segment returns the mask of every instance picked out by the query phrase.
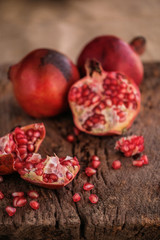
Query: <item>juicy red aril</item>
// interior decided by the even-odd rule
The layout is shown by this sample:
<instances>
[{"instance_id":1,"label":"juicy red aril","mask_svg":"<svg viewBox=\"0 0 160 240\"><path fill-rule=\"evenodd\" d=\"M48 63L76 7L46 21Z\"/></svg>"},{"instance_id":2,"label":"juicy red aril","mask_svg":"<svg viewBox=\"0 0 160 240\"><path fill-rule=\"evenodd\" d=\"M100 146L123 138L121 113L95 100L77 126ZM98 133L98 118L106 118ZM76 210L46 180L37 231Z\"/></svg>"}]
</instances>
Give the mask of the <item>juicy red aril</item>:
<instances>
[{"instance_id":1,"label":"juicy red aril","mask_svg":"<svg viewBox=\"0 0 160 240\"><path fill-rule=\"evenodd\" d=\"M1 175L0 177L0 183L4 182L3 181L3 177Z\"/></svg>"},{"instance_id":2,"label":"juicy red aril","mask_svg":"<svg viewBox=\"0 0 160 240\"><path fill-rule=\"evenodd\" d=\"M35 210L39 209L39 203L38 202L33 200L33 201L30 202L30 204L31 208Z\"/></svg>"},{"instance_id":3,"label":"juicy red aril","mask_svg":"<svg viewBox=\"0 0 160 240\"><path fill-rule=\"evenodd\" d=\"M132 164L133 166L142 167L144 163L143 162L142 160L134 160Z\"/></svg>"},{"instance_id":4,"label":"juicy red aril","mask_svg":"<svg viewBox=\"0 0 160 240\"><path fill-rule=\"evenodd\" d=\"M13 216L16 212L16 208L10 207L12 206L7 206L6 208L6 212L7 212L9 216Z\"/></svg>"},{"instance_id":5,"label":"juicy red aril","mask_svg":"<svg viewBox=\"0 0 160 240\"><path fill-rule=\"evenodd\" d=\"M21 207L25 206L27 202L26 198L22 197L20 197L18 198L16 203L17 207Z\"/></svg>"},{"instance_id":6,"label":"juicy red aril","mask_svg":"<svg viewBox=\"0 0 160 240\"><path fill-rule=\"evenodd\" d=\"M93 168L97 169L99 166L101 162L97 160L94 160L94 162L93 160L91 164Z\"/></svg>"},{"instance_id":7,"label":"juicy red aril","mask_svg":"<svg viewBox=\"0 0 160 240\"><path fill-rule=\"evenodd\" d=\"M149 163L149 161L147 155L142 155L140 159L140 161L142 161L144 165L150 164Z\"/></svg>"},{"instance_id":8,"label":"juicy red aril","mask_svg":"<svg viewBox=\"0 0 160 240\"><path fill-rule=\"evenodd\" d=\"M116 170L121 168L121 162L119 160L115 160L114 162L113 160L112 167L112 168Z\"/></svg>"},{"instance_id":9,"label":"juicy red aril","mask_svg":"<svg viewBox=\"0 0 160 240\"><path fill-rule=\"evenodd\" d=\"M74 202L77 202L81 200L81 196L77 193L76 192L72 198Z\"/></svg>"},{"instance_id":10,"label":"juicy red aril","mask_svg":"<svg viewBox=\"0 0 160 240\"><path fill-rule=\"evenodd\" d=\"M121 139L116 142L115 149L120 151L123 152L126 157L129 157L137 154L142 152L144 149L144 140L143 136L137 136L133 135L133 136L126 137L122 137Z\"/></svg>"},{"instance_id":11,"label":"juicy red aril","mask_svg":"<svg viewBox=\"0 0 160 240\"><path fill-rule=\"evenodd\" d=\"M4 194L0 191L0 199L1 201L4 197Z\"/></svg>"},{"instance_id":12,"label":"juicy red aril","mask_svg":"<svg viewBox=\"0 0 160 240\"><path fill-rule=\"evenodd\" d=\"M91 176L95 174L96 172L96 170L90 167L87 167L85 170L86 175L90 177Z\"/></svg>"},{"instance_id":13,"label":"juicy red aril","mask_svg":"<svg viewBox=\"0 0 160 240\"><path fill-rule=\"evenodd\" d=\"M67 171L66 176L70 181L73 177L73 176L70 172L68 172Z\"/></svg>"},{"instance_id":14,"label":"juicy red aril","mask_svg":"<svg viewBox=\"0 0 160 240\"><path fill-rule=\"evenodd\" d=\"M88 191L94 188L94 185L90 183L86 183L83 185L83 189L86 191Z\"/></svg>"},{"instance_id":15,"label":"juicy red aril","mask_svg":"<svg viewBox=\"0 0 160 240\"><path fill-rule=\"evenodd\" d=\"M75 140L74 136L70 134L70 135L67 136L67 141L72 143L72 142L76 141Z\"/></svg>"},{"instance_id":16,"label":"juicy red aril","mask_svg":"<svg viewBox=\"0 0 160 240\"><path fill-rule=\"evenodd\" d=\"M13 192L12 195L12 197L23 197L24 196L24 192Z\"/></svg>"},{"instance_id":17,"label":"juicy red aril","mask_svg":"<svg viewBox=\"0 0 160 240\"><path fill-rule=\"evenodd\" d=\"M39 196L38 192L33 190L32 190L27 193L29 197L33 199L37 199Z\"/></svg>"},{"instance_id":18,"label":"juicy red aril","mask_svg":"<svg viewBox=\"0 0 160 240\"><path fill-rule=\"evenodd\" d=\"M95 204L96 203L98 202L98 196L95 194L91 194L89 197L90 202Z\"/></svg>"},{"instance_id":19,"label":"juicy red aril","mask_svg":"<svg viewBox=\"0 0 160 240\"><path fill-rule=\"evenodd\" d=\"M19 197L14 197L13 200L13 206L16 207L17 207L17 202L19 199Z\"/></svg>"},{"instance_id":20,"label":"juicy red aril","mask_svg":"<svg viewBox=\"0 0 160 240\"><path fill-rule=\"evenodd\" d=\"M27 148L28 151L30 152L34 152L35 147L34 146L32 143L28 143Z\"/></svg>"},{"instance_id":21,"label":"juicy red aril","mask_svg":"<svg viewBox=\"0 0 160 240\"><path fill-rule=\"evenodd\" d=\"M99 161L100 160L98 156L94 155L91 157L92 162L93 161Z\"/></svg>"}]
</instances>

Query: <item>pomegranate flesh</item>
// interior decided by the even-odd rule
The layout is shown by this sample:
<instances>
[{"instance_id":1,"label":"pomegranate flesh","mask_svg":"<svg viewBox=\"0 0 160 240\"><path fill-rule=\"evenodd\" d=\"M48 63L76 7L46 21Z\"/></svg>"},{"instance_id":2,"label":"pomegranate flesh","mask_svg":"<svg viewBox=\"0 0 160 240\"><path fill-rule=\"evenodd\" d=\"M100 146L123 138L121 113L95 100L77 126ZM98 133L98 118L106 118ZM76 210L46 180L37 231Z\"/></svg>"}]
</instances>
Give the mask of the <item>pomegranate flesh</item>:
<instances>
[{"instance_id":1,"label":"pomegranate flesh","mask_svg":"<svg viewBox=\"0 0 160 240\"><path fill-rule=\"evenodd\" d=\"M59 188L64 186L71 182L77 174L80 168L80 167L79 163L76 157L73 158L68 156L63 158L58 158L56 155L51 157L47 156L47 158L42 158L40 154L35 153L29 156L21 162L23 164L18 168L16 169L19 173L23 179L33 184L48 188L53 189ZM30 191L29 196L31 196L31 194L33 199L33 194Z\"/></svg>"},{"instance_id":2,"label":"pomegranate flesh","mask_svg":"<svg viewBox=\"0 0 160 240\"><path fill-rule=\"evenodd\" d=\"M47 117L56 115L62 112L67 109L67 94L70 87L75 81L79 79L79 73L77 67L72 63L70 59L61 53L54 50L46 49L36 49L30 53L25 57L18 63L10 67L9 72L9 77L12 82L15 96L21 107L30 115L34 117Z\"/></svg>"},{"instance_id":3,"label":"pomegranate flesh","mask_svg":"<svg viewBox=\"0 0 160 240\"><path fill-rule=\"evenodd\" d=\"M116 150L123 152L126 157L130 157L139 153L143 152L144 148L144 140L143 136L139 136L133 135L134 136L123 137L119 140L116 142L115 147Z\"/></svg>"},{"instance_id":4,"label":"pomegranate flesh","mask_svg":"<svg viewBox=\"0 0 160 240\"><path fill-rule=\"evenodd\" d=\"M122 74L117 72L105 72L97 61L92 60L87 62L86 68L87 70L87 76L83 78L74 84L70 89L68 98L71 110L72 110L74 122L77 127L80 130L89 134L96 135L104 135L121 134L132 125L133 122L139 112L140 108L140 92L138 88L134 82Z\"/></svg>"},{"instance_id":5,"label":"pomegranate flesh","mask_svg":"<svg viewBox=\"0 0 160 240\"><path fill-rule=\"evenodd\" d=\"M101 63L105 71L117 71L123 73L127 76L133 80L134 80L137 85L141 85L140 84L143 78L143 72L144 72L142 63L139 57L139 55L143 53L145 49L146 40L142 37L137 37L135 38L128 44L122 40L114 36L105 35L107 36L105 36L101 36L97 37L88 43L81 52L77 64L81 74L83 77L85 74L85 64L86 60L91 59L95 59Z\"/></svg>"},{"instance_id":6,"label":"pomegranate flesh","mask_svg":"<svg viewBox=\"0 0 160 240\"><path fill-rule=\"evenodd\" d=\"M0 138L0 174L3 175L12 173L16 168L22 164L21 161L22 160L26 159L28 155L38 151L39 147L45 136L45 128L43 123L36 123L34 124L28 125L24 127L18 128L20 127L16 127L13 131L6 135Z\"/></svg>"}]
</instances>

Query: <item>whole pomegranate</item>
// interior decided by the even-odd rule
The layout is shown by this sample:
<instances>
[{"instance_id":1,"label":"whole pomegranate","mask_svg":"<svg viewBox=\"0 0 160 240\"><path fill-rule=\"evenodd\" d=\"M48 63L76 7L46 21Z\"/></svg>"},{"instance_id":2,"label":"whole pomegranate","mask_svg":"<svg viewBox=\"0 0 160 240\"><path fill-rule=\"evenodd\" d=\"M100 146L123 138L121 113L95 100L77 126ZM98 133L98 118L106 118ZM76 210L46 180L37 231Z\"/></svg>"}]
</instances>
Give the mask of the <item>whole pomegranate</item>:
<instances>
[{"instance_id":1,"label":"whole pomegranate","mask_svg":"<svg viewBox=\"0 0 160 240\"><path fill-rule=\"evenodd\" d=\"M81 74L83 77L85 74L85 70L84 66L87 59L95 59L99 61L102 65L103 69L107 71L117 71L123 73L133 80L134 80L137 85L141 85L140 84L143 78L143 66L141 61L139 57L139 55L143 53L145 49L145 45L146 41L143 37L137 37L132 40L129 44L118 38L114 36L109 36L105 35L107 36L101 36L97 37L88 43L84 48L80 54L77 64Z\"/></svg>"},{"instance_id":2,"label":"whole pomegranate","mask_svg":"<svg viewBox=\"0 0 160 240\"><path fill-rule=\"evenodd\" d=\"M69 88L75 81L79 79L79 73L76 66L64 55L54 50L46 49L38 49L33 51L26 56L17 64L10 67L9 72L9 77L13 84L14 93L17 100L23 109L30 115L34 117L44 117L53 116L62 112L67 109L67 95Z\"/></svg>"},{"instance_id":3,"label":"whole pomegranate","mask_svg":"<svg viewBox=\"0 0 160 240\"><path fill-rule=\"evenodd\" d=\"M31 183L44 187L53 189L62 187L71 182L79 171L80 167L77 157L68 157L59 158L55 155L50 157L42 158L40 154L36 153L38 150L41 143L45 136L45 126L41 123L37 123L20 128L18 127L10 133L0 138L0 173L1 175L13 173L15 171L17 171L23 179Z\"/></svg>"},{"instance_id":4,"label":"whole pomegranate","mask_svg":"<svg viewBox=\"0 0 160 240\"><path fill-rule=\"evenodd\" d=\"M140 92L137 86L133 81L129 79L124 75L118 72L107 72L102 69L100 64L96 61L92 60L88 61L87 76L83 78L74 84L70 89L68 97L71 110L72 110L74 122L77 128L82 131L94 135L102 135L121 134L130 127L138 113L140 109Z\"/></svg>"}]
</instances>

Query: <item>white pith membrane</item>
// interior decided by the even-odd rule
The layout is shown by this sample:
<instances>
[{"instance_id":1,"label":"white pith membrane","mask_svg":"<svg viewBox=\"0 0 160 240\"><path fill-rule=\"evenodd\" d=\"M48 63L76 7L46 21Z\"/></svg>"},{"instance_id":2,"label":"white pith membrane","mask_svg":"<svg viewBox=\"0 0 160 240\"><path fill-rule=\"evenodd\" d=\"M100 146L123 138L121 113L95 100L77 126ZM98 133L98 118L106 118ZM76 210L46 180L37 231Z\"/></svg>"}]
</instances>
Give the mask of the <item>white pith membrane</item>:
<instances>
[{"instance_id":1,"label":"white pith membrane","mask_svg":"<svg viewBox=\"0 0 160 240\"><path fill-rule=\"evenodd\" d=\"M139 136L133 135L132 136L124 137L121 138L116 142L115 147L116 150L123 152L125 156L129 157L137 154L142 152L144 149L144 140L143 136Z\"/></svg>"},{"instance_id":2,"label":"white pith membrane","mask_svg":"<svg viewBox=\"0 0 160 240\"><path fill-rule=\"evenodd\" d=\"M140 105L140 93L138 89L134 83L129 81L125 76L119 73L113 72L106 72L102 71L102 73L94 72L91 78L89 75L74 84L71 88L69 94L69 101L70 105L74 118L75 125L82 131L94 134L102 134L108 133L113 131L120 135L133 121L139 111Z\"/></svg>"},{"instance_id":3,"label":"white pith membrane","mask_svg":"<svg viewBox=\"0 0 160 240\"><path fill-rule=\"evenodd\" d=\"M10 152L5 151L6 146L8 145L9 139L9 134L6 135L0 138L0 155L5 155L9 153L11 152L9 151Z\"/></svg>"},{"instance_id":4,"label":"white pith membrane","mask_svg":"<svg viewBox=\"0 0 160 240\"><path fill-rule=\"evenodd\" d=\"M22 178L33 182L34 183L54 185L60 185L64 186L65 185L73 179L78 172L80 167L79 164L78 160L69 156L66 157L61 159L56 156L47 156L47 158L43 160L40 154L36 154L34 153L33 155L28 157L26 160L27 163L31 163L33 165L31 169L29 169L25 168L25 163L23 168L24 172L25 173L21 175ZM37 170L39 170L40 168L40 174L39 171L37 176ZM40 166L41 162L42 163L44 167ZM57 176L57 179L52 177ZM68 176L70 177L68 179L67 175Z\"/></svg>"}]
</instances>

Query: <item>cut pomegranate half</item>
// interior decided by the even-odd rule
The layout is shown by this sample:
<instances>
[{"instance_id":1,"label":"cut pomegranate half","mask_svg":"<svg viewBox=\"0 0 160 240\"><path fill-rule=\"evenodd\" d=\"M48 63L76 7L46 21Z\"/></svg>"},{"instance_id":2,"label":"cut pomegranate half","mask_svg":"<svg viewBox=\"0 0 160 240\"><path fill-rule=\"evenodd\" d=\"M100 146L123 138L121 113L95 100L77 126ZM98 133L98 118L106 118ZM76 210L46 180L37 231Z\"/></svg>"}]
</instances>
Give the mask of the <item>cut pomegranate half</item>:
<instances>
[{"instance_id":1,"label":"cut pomegranate half","mask_svg":"<svg viewBox=\"0 0 160 240\"><path fill-rule=\"evenodd\" d=\"M62 187L66 185L74 179L74 178L77 174L80 168L80 166L77 158L68 156L63 158L58 158L56 155L51 157L47 156L47 158L43 159L40 154L33 153L35 154L31 155L27 155L29 156L20 163L22 163L21 167L17 169L17 170L23 179L34 184L44 187L54 189Z\"/></svg>"},{"instance_id":2,"label":"cut pomegranate half","mask_svg":"<svg viewBox=\"0 0 160 240\"><path fill-rule=\"evenodd\" d=\"M133 122L139 112L140 108L140 92L138 88L135 83L124 75L118 72L105 72L97 61L92 60L87 62L86 66L87 72L87 76L72 85L68 97L71 110L72 110L74 122L78 129L84 132L94 135L104 135L121 134L132 125Z\"/></svg>"},{"instance_id":3,"label":"cut pomegranate half","mask_svg":"<svg viewBox=\"0 0 160 240\"><path fill-rule=\"evenodd\" d=\"M9 174L16 170L18 165L21 165L21 160L25 160L28 156L28 155L38 151L39 147L45 136L45 128L43 123L36 123L34 124L28 125L24 127L17 127L10 133L0 138L0 174L2 175Z\"/></svg>"}]
</instances>

